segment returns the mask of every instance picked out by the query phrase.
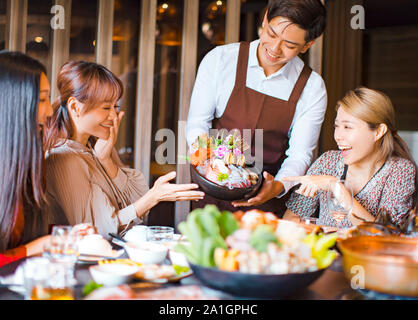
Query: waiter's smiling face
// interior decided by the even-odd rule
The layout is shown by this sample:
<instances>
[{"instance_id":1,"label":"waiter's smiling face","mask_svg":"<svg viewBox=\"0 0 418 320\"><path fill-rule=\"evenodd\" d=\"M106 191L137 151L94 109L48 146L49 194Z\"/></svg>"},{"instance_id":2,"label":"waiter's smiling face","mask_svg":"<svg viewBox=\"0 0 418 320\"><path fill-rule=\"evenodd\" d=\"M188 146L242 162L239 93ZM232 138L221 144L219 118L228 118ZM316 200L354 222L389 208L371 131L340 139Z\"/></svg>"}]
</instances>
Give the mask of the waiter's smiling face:
<instances>
[{"instance_id":1,"label":"waiter's smiling face","mask_svg":"<svg viewBox=\"0 0 418 320\"><path fill-rule=\"evenodd\" d=\"M265 14L260 35L260 42L257 53L258 59L261 66L264 70L267 76L277 71L288 62L294 58L300 53L305 53L312 45L315 41L305 42L306 31L287 18L283 17L276 17L268 21Z\"/></svg>"}]
</instances>

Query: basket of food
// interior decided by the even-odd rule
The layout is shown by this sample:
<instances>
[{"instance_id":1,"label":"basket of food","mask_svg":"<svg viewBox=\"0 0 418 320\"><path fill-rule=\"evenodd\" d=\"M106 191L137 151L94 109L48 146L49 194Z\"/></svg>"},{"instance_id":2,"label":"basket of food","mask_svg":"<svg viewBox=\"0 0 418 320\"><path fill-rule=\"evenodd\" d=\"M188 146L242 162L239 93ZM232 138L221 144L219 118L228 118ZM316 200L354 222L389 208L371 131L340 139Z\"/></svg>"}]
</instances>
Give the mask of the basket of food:
<instances>
[{"instance_id":1,"label":"basket of food","mask_svg":"<svg viewBox=\"0 0 418 320\"><path fill-rule=\"evenodd\" d=\"M195 276L206 286L231 294L238 297L274 299L288 297L294 293L308 286L320 277L324 271L338 255L336 251L331 249L335 244L337 237L336 233L326 234L313 232L309 233L297 223L278 219L274 214L255 210L233 213L226 211L220 212L214 205L208 205L204 208L192 211L185 222L179 223L179 229L189 240L190 246L177 245L176 250L185 254Z\"/></svg>"},{"instance_id":2,"label":"basket of food","mask_svg":"<svg viewBox=\"0 0 418 320\"><path fill-rule=\"evenodd\" d=\"M262 183L262 178L261 171L248 165L244 153L249 148L237 133L224 136L210 137L206 134L200 135L192 146L189 158L191 163L191 178L194 183L198 184L204 192L218 199L231 201L235 200L248 199L256 194Z\"/></svg>"}]
</instances>

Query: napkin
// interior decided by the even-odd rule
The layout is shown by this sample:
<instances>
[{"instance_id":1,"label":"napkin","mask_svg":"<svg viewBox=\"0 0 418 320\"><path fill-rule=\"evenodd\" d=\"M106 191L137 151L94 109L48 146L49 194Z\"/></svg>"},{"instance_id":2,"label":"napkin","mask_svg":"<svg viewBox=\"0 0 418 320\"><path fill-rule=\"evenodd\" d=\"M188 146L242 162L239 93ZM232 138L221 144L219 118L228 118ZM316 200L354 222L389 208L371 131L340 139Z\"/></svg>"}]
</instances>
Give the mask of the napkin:
<instances>
[{"instance_id":1,"label":"napkin","mask_svg":"<svg viewBox=\"0 0 418 320\"><path fill-rule=\"evenodd\" d=\"M21 265L16 269L15 273L8 276L2 277L0 277L0 284L7 285L9 286L9 289L20 294L24 295L25 293L24 281L23 266Z\"/></svg>"}]
</instances>

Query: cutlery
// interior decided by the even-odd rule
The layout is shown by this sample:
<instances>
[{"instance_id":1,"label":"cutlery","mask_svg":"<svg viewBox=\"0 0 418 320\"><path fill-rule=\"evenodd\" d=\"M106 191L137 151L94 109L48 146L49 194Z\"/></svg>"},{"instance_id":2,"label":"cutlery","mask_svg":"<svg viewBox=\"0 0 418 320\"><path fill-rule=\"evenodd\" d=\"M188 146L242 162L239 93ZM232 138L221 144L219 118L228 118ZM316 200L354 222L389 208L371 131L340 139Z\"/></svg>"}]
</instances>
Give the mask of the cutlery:
<instances>
[{"instance_id":1,"label":"cutlery","mask_svg":"<svg viewBox=\"0 0 418 320\"><path fill-rule=\"evenodd\" d=\"M114 260L118 258L107 256L98 255L88 254L81 254L77 257L80 259L87 258L99 259Z\"/></svg>"},{"instance_id":2,"label":"cutlery","mask_svg":"<svg viewBox=\"0 0 418 320\"><path fill-rule=\"evenodd\" d=\"M113 239L112 238L112 242L121 247L124 248L125 245L127 241L121 237L113 233L109 233L109 237L110 235Z\"/></svg>"}]
</instances>

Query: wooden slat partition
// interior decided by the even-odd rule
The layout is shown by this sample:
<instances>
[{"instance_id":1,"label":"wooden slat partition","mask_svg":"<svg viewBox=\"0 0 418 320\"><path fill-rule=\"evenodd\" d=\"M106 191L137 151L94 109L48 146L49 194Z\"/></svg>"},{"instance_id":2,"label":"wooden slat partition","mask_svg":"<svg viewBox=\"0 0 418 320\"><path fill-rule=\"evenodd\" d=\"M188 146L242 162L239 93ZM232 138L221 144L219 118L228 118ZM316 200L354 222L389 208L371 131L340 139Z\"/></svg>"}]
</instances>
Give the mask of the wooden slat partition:
<instances>
[{"instance_id":1,"label":"wooden slat partition","mask_svg":"<svg viewBox=\"0 0 418 320\"><path fill-rule=\"evenodd\" d=\"M309 50L309 64L312 69L320 75L322 75L322 68L323 50L324 36L322 35L317 39L316 39L314 44ZM320 1L324 4L324 0Z\"/></svg>"},{"instance_id":2,"label":"wooden slat partition","mask_svg":"<svg viewBox=\"0 0 418 320\"><path fill-rule=\"evenodd\" d=\"M26 51L27 20L28 0L7 0L6 26L6 49L12 51L19 51L25 53Z\"/></svg>"},{"instance_id":3,"label":"wooden slat partition","mask_svg":"<svg viewBox=\"0 0 418 320\"><path fill-rule=\"evenodd\" d=\"M239 42L240 24L241 4L241 0L227 0L226 21L226 27L225 42L226 44L230 43Z\"/></svg>"},{"instance_id":4,"label":"wooden slat partition","mask_svg":"<svg viewBox=\"0 0 418 320\"><path fill-rule=\"evenodd\" d=\"M194 84L196 72L197 51L198 41L198 28L199 4L199 0L185 0L184 5L184 13L182 43L181 64L179 114L179 124L177 142L177 151L178 156L184 156L187 149L186 144L185 129L184 125L188 114L190 104L190 100ZM190 210L190 201L175 203L175 226L185 219ZM190 177L189 164L181 164L178 159L177 164L177 174L176 183L190 183Z\"/></svg>"},{"instance_id":5,"label":"wooden slat partition","mask_svg":"<svg viewBox=\"0 0 418 320\"><path fill-rule=\"evenodd\" d=\"M52 57L49 58L52 59L52 63L50 79L51 83L51 100L54 101L58 96L58 94L56 86L57 76L61 66L69 60L70 42L71 20L71 16L72 0L55 0L55 5L59 5L63 7L65 11L64 29L57 29L53 30L52 53Z\"/></svg>"},{"instance_id":6,"label":"wooden slat partition","mask_svg":"<svg viewBox=\"0 0 418 320\"><path fill-rule=\"evenodd\" d=\"M98 7L98 24L97 28L96 57L96 62L103 65L109 69L111 69L112 57L112 39L113 35L114 15L114 8L115 0L99 0Z\"/></svg>"},{"instance_id":7,"label":"wooden slat partition","mask_svg":"<svg viewBox=\"0 0 418 320\"><path fill-rule=\"evenodd\" d=\"M135 168L142 171L147 181L149 181L150 175L150 164L152 121L153 87L154 73L155 51L156 10L157 0L143 0L141 11L141 23L139 45L137 93L137 104L135 142L135 155L134 164Z\"/></svg>"}]
</instances>

